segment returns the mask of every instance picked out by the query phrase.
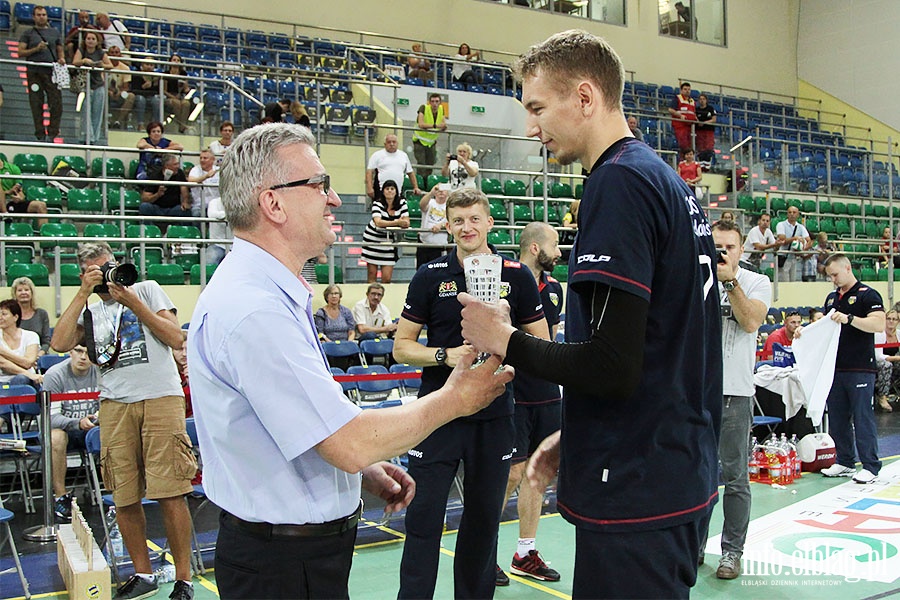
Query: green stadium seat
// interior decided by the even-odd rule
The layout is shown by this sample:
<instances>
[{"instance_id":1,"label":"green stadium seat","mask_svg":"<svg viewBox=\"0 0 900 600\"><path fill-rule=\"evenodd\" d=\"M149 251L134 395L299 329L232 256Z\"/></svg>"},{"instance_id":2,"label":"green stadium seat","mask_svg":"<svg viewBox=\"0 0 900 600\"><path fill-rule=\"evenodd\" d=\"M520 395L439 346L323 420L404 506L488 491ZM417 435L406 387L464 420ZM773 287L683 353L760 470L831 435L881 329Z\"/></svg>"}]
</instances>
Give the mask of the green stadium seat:
<instances>
[{"instance_id":1,"label":"green stadium seat","mask_svg":"<svg viewBox=\"0 0 900 600\"><path fill-rule=\"evenodd\" d=\"M184 272L180 265L174 264L152 264L147 266L147 279L156 281L161 285L184 285Z\"/></svg>"},{"instance_id":2,"label":"green stadium seat","mask_svg":"<svg viewBox=\"0 0 900 600\"><path fill-rule=\"evenodd\" d=\"M892 215L894 219L900 219L900 206L894 206L891 211Z\"/></svg>"},{"instance_id":3,"label":"green stadium seat","mask_svg":"<svg viewBox=\"0 0 900 600\"><path fill-rule=\"evenodd\" d=\"M513 211L513 218L516 224L530 222L534 220L533 212L529 203L515 203Z\"/></svg>"},{"instance_id":4,"label":"green stadium seat","mask_svg":"<svg viewBox=\"0 0 900 600\"><path fill-rule=\"evenodd\" d=\"M487 242L493 245L508 245L512 244L512 239L508 230L502 229L504 230L493 230L487 234Z\"/></svg>"},{"instance_id":5,"label":"green stadium seat","mask_svg":"<svg viewBox=\"0 0 900 600\"><path fill-rule=\"evenodd\" d=\"M129 164L128 173L128 179L132 180L136 179L137 172L139 165L139 159L132 159Z\"/></svg>"},{"instance_id":6,"label":"green stadium seat","mask_svg":"<svg viewBox=\"0 0 900 600\"><path fill-rule=\"evenodd\" d=\"M416 218L420 218L422 213L420 205L420 201L423 195L418 195L411 191L406 191L406 195L405 197L408 209L408 212L411 219Z\"/></svg>"},{"instance_id":7,"label":"green stadium seat","mask_svg":"<svg viewBox=\"0 0 900 600\"><path fill-rule=\"evenodd\" d=\"M830 234L835 234L836 230L834 219L830 217L823 217L819 222L819 231L821 231Z\"/></svg>"},{"instance_id":8,"label":"green stadium seat","mask_svg":"<svg viewBox=\"0 0 900 600\"><path fill-rule=\"evenodd\" d=\"M503 195L508 196L527 196L527 191L526 184L519 180L511 179L504 182L503 187Z\"/></svg>"},{"instance_id":9,"label":"green stadium seat","mask_svg":"<svg viewBox=\"0 0 900 600\"><path fill-rule=\"evenodd\" d=\"M837 201L832 203L832 213L837 215L841 215L848 214L846 203Z\"/></svg>"},{"instance_id":10,"label":"green stadium seat","mask_svg":"<svg viewBox=\"0 0 900 600\"><path fill-rule=\"evenodd\" d=\"M568 274L568 264L558 264L554 266L551 274L553 278L554 278L561 282L567 282Z\"/></svg>"},{"instance_id":11,"label":"green stadium seat","mask_svg":"<svg viewBox=\"0 0 900 600\"><path fill-rule=\"evenodd\" d=\"M51 186L31 186L26 189L26 198L29 200L37 200L45 202L49 212L57 213L61 213L63 208L61 193L58 188Z\"/></svg>"},{"instance_id":12,"label":"green stadium seat","mask_svg":"<svg viewBox=\"0 0 900 600\"><path fill-rule=\"evenodd\" d=\"M881 268L877 273L877 281L888 281L890 273L890 269L886 268ZM896 278L896 273L895 276Z\"/></svg>"},{"instance_id":13,"label":"green stadium seat","mask_svg":"<svg viewBox=\"0 0 900 600\"><path fill-rule=\"evenodd\" d=\"M577 199L581 199L583 195L583 189L584 187L582 183L578 183L580 184L576 184L574 191L574 197Z\"/></svg>"},{"instance_id":14,"label":"green stadium seat","mask_svg":"<svg viewBox=\"0 0 900 600\"><path fill-rule=\"evenodd\" d=\"M19 263L31 263L34 257L34 247L30 240L23 240L23 244L19 245L14 242L7 242L5 249L6 264ZM8 223L3 224L3 230L5 235L13 237L33 238L34 232L30 222L22 221L13 221Z\"/></svg>"},{"instance_id":15,"label":"green stadium seat","mask_svg":"<svg viewBox=\"0 0 900 600\"><path fill-rule=\"evenodd\" d=\"M4 231L6 236L29 237L34 236L34 231L30 223L25 221L13 221L11 222L4 223Z\"/></svg>"},{"instance_id":16,"label":"green stadium seat","mask_svg":"<svg viewBox=\"0 0 900 600\"><path fill-rule=\"evenodd\" d=\"M430 190L436 185L440 183L446 183L450 180L448 178L440 175L435 175L433 174L428 176L426 184L428 190Z\"/></svg>"},{"instance_id":17,"label":"green stadium seat","mask_svg":"<svg viewBox=\"0 0 900 600\"><path fill-rule=\"evenodd\" d=\"M535 180L532 185L532 195L536 197L543 197L544 193L544 185L542 180Z\"/></svg>"},{"instance_id":18,"label":"green stadium seat","mask_svg":"<svg viewBox=\"0 0 900 600\"><path fill-rule=\"evenodd\" d=\"M47 184L46 180L40 179L22 179L22 189L26 194L26 198L28 193L31 188L40 188L48 185Z\"/></svg>"},{"instance_id":19,"label":"green stadium seat","mask_svg":"<svg viewBox=\"0 0 900 600\"><path fill-rule=\"evenodd\" d=\"M79 265L72 263L61 263L58 274L61 286L80 286L81 282L80 275L81 271Z\"/></svg>"},{"instance_id":20,"label":"green stadium seat","mask_svg":"<svg viewBox=\"0 0 900 600\"><path fill-rule=\"evenodd\" d=\"M875 216L879 218L887 218L889 212L887 206L881 205L875 205L874 208Z\"/></svg>"},{"instance_id":21,"label":"green stadium seat","mask_svg":"<svg viewBox=\"0 0 900 600\"><path fill-rule=\"evenodd\" d=\"M554 203L548 203L548 215L546 222L555 225L561 223L562 216ZM544 216L544 205L542 201L535 201L534 208L534 221L545 221Z\"/></svg>"},{"instance_id":22,"label":"green stadium seat","mask_svg":"<svg viewBox=\"0 0 900 600\"><path fill-rule=\"evenodd\" d=\"M864 216L869 217L877 217L875 207L876 206L868 204L864 206L864 211L863 209Z\"/></svg>"},{"instance_id":23,"label":"green stadium seat","mask_svg":"<svg viewBox=\"0 0 900 600\"><path fill-rule=\"evenodd\" d=\"M506 204L504 201L497 199L489 199L490 211L490 216L497 222L501 222L506 223L509 218Z\"/></svg>"},{"instance_id":24,"label":"green stadium seat","mask_svg":"<svg viewBox=\"0 0 900 600\"><path fill-rule=\"evenodd\" d=\"M413 186L408 174L406 175L405 175L402 183L401 192L404 192L408 190L412 190Z\"/></svg>"},{"instance_id":25,"label":"green stadium seat","mask_svg":"<svg viewBox=\"0 0 900 600\"><path fill-rule=\"evenodd\" d=\"M794 198L790 198L786 200L788 208L789 207L793 206L799 209L800 211L802 208L802 203L800 199Z\"/></svg>"},{"instance_id":26,"label":"green stadium seat","mask_svg":"<svg viewBox=\"0 0 900 600\"><path fill-rule=\"evenodd\" d=\"M41 226L41 237L78 237L78 233L74 225L70 223L50 222ZM51 249L58 245L61 247L74 248L78 245L74 242L41 241L39 246L46 250Z\"/></svg>"},{"instance_id":27,"label":"green stadium seat","mask_svg":"<svg viewBox=\"0 0 900 600\"><path fill-rule=\"evenodd\" d=\"M859 203L851 202L846 204L847 210L847 214L851 216L860 216L862 211Z\"/></svg>"},{"instance_id":28,"label":"green stadium seat","mask_svg":"<svg viewBox=\"0 0 900 600\"><path fill-rule=\"evenodd\" d=\"M108 177L125 178L125 167L123 161L117 158L111 157L106 160L106 176ZM103 162L101 157L97 157L92 160L91 167L91 173L93 178L99 178L103 176Z\"/></svg>"},{"instance_id":29,"label":"green stadium seat","mask_svg":"<svg viewBox=\"0 0 900 600\"><path fill-rule=\"evenodd\" d=\"M760 213L765 212L767 208L767 201L765 196L756 196L754 199L755 212Z\"/></svg>"},{"instance_id":30,"label":"green stadium seat","mask_svg":"<svg viewBox=\"0 0 900 600\"><path fill-rule=\"evenodd\" d=\"M410 216L410 228L404 232L404 240L411 242L417 242L419 233L413 230L421 228L421 217L414 217Z\"/></svg>"},{"instance_id":31,"label":"green stadium seat","mask_svg":"<svg viewBox=\"0 0 900 600\"><path fill-rule=\"evenodd\" d=\"M14 156L13 162L21 170L23 174L49 175L47 159L42 154L21 153Z\"/></svg>"},{"instance_id":32,"label":"green stadium seat","mask_svg":"<svg viewBox=\"0 0 900 600\"><path fill-rule=\"evenodd\" d=\"M851 233L850 221L846 218L837 218L834 220L835 226L835 231L838 236L849 236Z\"/></svg>"},{"instance_id":33,"label":"green stadium seat","mask_svg":"<svg viewBox=\"0 0 900 600\"><path fill-rule=\"evenodd\" d=\"M159 247L145 247L144 256L144 265L148 267L153 264L162 264L163 260L163 249ZM141 270L141 254L140 247L135 247L130 250L131 261Z\"/></svg>"},{"instance_id":34,"label":"green stadium seat","mask_svg":"<svg viewBox=\"0 0 900 600\"><path fill-rule=\"evenodd\" d=\"M869 220L866 224L865 231L866 237L871 238L880 238L884 227L880 227L878 222Z\"/></svg>"},{"instance_id":35,"label":"green stadium seat","mask_svg":"<svg viewBox=\"0 0 900 600\"><path fill-rule=\"evenodd\" d=\"M7 265L15 263L32 263L34 256L34 247L14 247L7 245L5 249L5 259Z\"/></svg>"},{"instance_id":36,"label":"green stadium seat","mask_svg":"<svg viewBox=\"0 0 900 600\"><path fill-rule=\"evenodd\" d=\"M774 268L772 267L768 267L763 270L763 274L764 274L769 278L770 282L774 282Z\"/></svg>"},{"instance_id":37,"label":"green stadium seat","mask_svg":"<svg viewBox=\"0 0 900 600\"><path fill-rule=\"evenodd\" d=\"M77 172L82 176L87 176L88 173L87 164L84 158L80 156L66 155L56 155L52 160L50 172L52 174L60 162L66 162L69 166L71 168Z\"/></svg>"},{"instance_id":38,"label":"green stadium seat","mask_svg":"<svg viewBox=\"0 0 900 600\"><path fill-rule=\"evenodd\" d=\"M134 224L126 226L126 237L131 238L147 238L151 239L162 238L162 234L160 228L154 224L147 223L145 224ZM130 246L136 246L137 244L131 242Z\"/></svg>"},{"instance_id":39,"label":"green stadium seat","mask_svg":"<svg viewBox=\"0 0 900 600\"><path fill-rule=\"evenodd\" d=\"M200 240L202 237L200 230L196 226L170 225L167 230L166 237L173 240L182 239ZM174 254L172 259L173 263L180 265L185 273L189 273L191 268L200 262L199 247L195 246L196 252L184 252ZM176 250L184 250L183 245L192 242L174 242L176 245Z\"/></svg>"},{"instance_id":40,"label":"green stadium seat","mask_svg":"<svg viewBox=\"0 0 900 600\"><path fill-rule=\"evenodd\" d=\"M870 267L863 267L860 272L861 272L861 281L867 282L877 281L877 274L874 268Z\"/></svg>"},{"instance_id":41,"label":"green stadium seat","mask_svg":"<svg viewBox=\"0 0 900 600\"><path fill-rule=\"evenodd\" d=\"M7 265L7 280L10 281L20 277L27 277L31 279L36 286L49 286L49 270L43 263L14 263Z\"/></svg>"},{"instance_id":42,"label":"green stadium seat","mask_svg":"<svg viewBox=\"0 0 900 600\"><path fill-rule=\"evenodd\" d=\"M315 264L316 281L320 284L328 284L329 280L329 264ZM343 283L342 268L336 265L334 267L334 273L335 283Z\"/></svg>"},{"instance_id":43,"label":"green stadium seat","mask_svg":"<svg viewBox=\"0 0 900 600\"><path fill-rule=\"evenodd\" d=\"M195 165L192 162L188 161L182 161L182 169L186 175L192 170Z\"/></svg>"},{"instance_id":44,"label":"green stadium seat","mask_svg":"<svg viewBox=\"0 0 900 600\"><path fill-rule=\"evenodd\" d=\"M566 183L555 183L551 185L550 196L556 198L572 198L573 196L572 189L570 185Z\"/></svg>"},{"instance_id":45,"label":"green stadium seat","mask_svg":"<svg viewBox=\"0 0 900 600\"><path fill-rule=\"evenodd\" d=\"M97 214L101 213L103 209L101 196L99 190L90 188L80 189L75 188L69 191L67 197L67 208L69 212L84 212L93 214Z\"/></svg>"},{"instance_id":46,"label":"green stadium seat","mask_svg":"<svg viewBox=\"0 0 900 600\"><path fill-rule=\"evenodd\" d=\"M201 265L197 264L192 266L190 272L190 281L191 285L201 285ZM206 266L206 281L209 282L213 275L218 265L208 264Z\"/></svg>"},{"instance_id":47,"label":"green stadium seat","mask_svg":"<svg viewBox=\"0 0 900 600\"><path fill-rule=\"evenodd\" d=\"M819 223L817 217L807 217L804 223L807 229L811 234L819 232Z\"/></svg>"},{"instance_id":48,"label":"green stadium seat","mask_svg":"<svg viewBox=\"0 0 900 600\"><path fill-rule=\"evenodd\" d=\"M822 214L833 214L833 208L831 202L826 200L819 200L819 212Z\"/></svg>"},{"instance_id":49,"label":"green stadium seat","mask_svg":"<svg viewBox=\"0 0 900 600\"><path fill-rule=\"evenodd\" d=\"M738 208L748 213L751 213L755 211L755 207L754 202L752 197L747 195L743 195L738 197Z\"/></svg>"},{"instance_id":50,"label":"green stadium seat","mask_svg":"<svg viewBox=\"0 0 900 600\"><path fill-rule=\"evenodd\" d=\"M804 213L809 214L817 212L816 209L816 204L814 200L802 200L801 211Z\"/></svg>"},{"instance_id":51,"label":"green stadium seat","mask_svg":"<svg viewBox=\"0 0 900 600\"><path fill-rule=\"evenodd\" d=\"M124 195L124 207L126 213L138 213L141 202L140 194L137 190L129 189L120 190L109 186L107 190L106 197L108 209L114 212L120 211L120 201Z\"/></svg>"},{"instance_id":52,"label":"green stadium seat","mask_svg":"<svg viewBox=\"0 0 900 600\"><path fill-rule=\"evenodd\" d=\"M482 192L488 195L499 195L503 193L503 189L500 180L486 177L481 180L481 186Z\"/></svg>"},{"instance_id":53,"label":"green stadium seat","mask_svg":"<svg viewBox=\"0 0 900 600\"><path fill-rule=\"evenodd\" d=\"M117 224L107 223L90 223L85 226L83 233L85 237L119 237L120 233L119 227Z\"/></svg>"}]
</instances>

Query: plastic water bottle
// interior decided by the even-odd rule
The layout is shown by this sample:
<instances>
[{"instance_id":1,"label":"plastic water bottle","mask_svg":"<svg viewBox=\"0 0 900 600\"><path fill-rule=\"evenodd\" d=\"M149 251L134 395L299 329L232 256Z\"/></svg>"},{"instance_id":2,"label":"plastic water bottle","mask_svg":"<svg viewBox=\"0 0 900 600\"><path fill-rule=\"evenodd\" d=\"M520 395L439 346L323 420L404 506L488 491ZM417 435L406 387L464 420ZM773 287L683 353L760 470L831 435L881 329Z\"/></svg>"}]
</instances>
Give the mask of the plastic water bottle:
<instances>
[{"instance_id":1,"label":"plastic water bottle","mask_svg":"<svg viewBox=\"0 0 900 600\"><path fill-rule=\"evenodd\" d=\"M793 461L794 473L794 478L797 479L802 476L802 462L797 451L798 447L798 443L797 435L793 434L790 440L789 445Z\"/></svg>"},{"instance_id":2,"label":"plastic water bottle","mask_svg":"<svg viewBox=\"0 0 900 600\"><path fill-rule=\"evenodd\" d=\"M757 439L754 435L751 440L749 448L749 453L748 472L750 481L759 481L760 466L757 460L756 451L758 443Z\"/></svg>"},{"instance_id":3,"label":"plastic water bottle","mask_svg":"<svg viewBox=\"0 0 900 600\"><path fill-rule=\"evenodd\" d=\"M175 566L172 564L167 562L154 571L156 578L156 582L159 584L169 583L175 580Z\"/></svg>"},{"instance_id":4,"label":"plastic water bottle","mask_svg":"<svg viewBox=\"0 0 900 600\"><path fill-rule=\"evenodd\" d=\"M116 510L115 506L111 506L108 511L106 516L109 533L109 540L115 557L120 558L125 556L124 542L117 524L116 515Z\"/></svg>"}]
</instances>

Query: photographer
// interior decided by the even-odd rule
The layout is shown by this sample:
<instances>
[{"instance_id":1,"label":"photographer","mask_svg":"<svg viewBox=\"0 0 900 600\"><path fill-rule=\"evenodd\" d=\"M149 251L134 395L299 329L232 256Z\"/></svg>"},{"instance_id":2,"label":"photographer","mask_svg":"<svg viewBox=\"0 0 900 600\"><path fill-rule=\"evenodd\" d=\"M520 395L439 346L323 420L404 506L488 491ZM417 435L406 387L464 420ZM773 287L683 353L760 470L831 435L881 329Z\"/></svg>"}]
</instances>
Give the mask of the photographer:
<instances>
[{"instance_id":1,"label":"photographer","mask_svg":"<svg viewBox=\"0 0 900 600\"><path fill-rule=\"evenodd\" d=\"M116 265L111 248L105 242L79 245L78 258L82 271L81 286L57 323L51 342L52 348L61 352L71 350L83 336L92 359L100 369L100 412L103 480L112 489L120 528L128 553L133 559L135 574L119 590L115 598L138 598L155 593L158 588L151 566L146 541L146 523L141 501L145 497L159 502L175 562L177 580L172 598L191 600L193 592L190 582L190 516L183 496L192 490L191 481L197 467L185 429L183 393L171 350L182 347L182 334L173 311L174 305L155 281L135 282L138 274L132 265ZM97 293L101 300L84 309L93 293Z\"/></svg>"},{"instance_id":2,"label":"photographer","mask_svg":"<svg viewBox=\"0 0 900 600\"><path fill-rule=\"evenodd\" d=\"M465 143L457 145L456 154L447 154L445 163L442 169L442 175L449 178L452 191L461 188L475 188L477 184L475 180L479 172L479 168L478 163L471 159L473 151L469 144Z\"/></svg>"}]
</instances>

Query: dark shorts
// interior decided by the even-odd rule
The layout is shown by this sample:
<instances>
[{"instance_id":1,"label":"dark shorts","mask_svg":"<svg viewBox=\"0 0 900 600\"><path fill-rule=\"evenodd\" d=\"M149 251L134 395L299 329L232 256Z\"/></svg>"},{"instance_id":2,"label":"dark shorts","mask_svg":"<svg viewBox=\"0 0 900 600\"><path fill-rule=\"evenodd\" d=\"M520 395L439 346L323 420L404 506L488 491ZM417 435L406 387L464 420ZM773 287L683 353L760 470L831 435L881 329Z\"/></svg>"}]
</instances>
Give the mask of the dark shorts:
<instances>
[{"instance_id":1,"label":"dark shorts","mask_svg":"<svg viewBox=\"0 0 900 600\"><path fill-rule=\"evenodd\" d=\"M81 450L86 448L85 442L86 432L85 430L79 429L75 431L67 431L68 440L67 445L67 452L71 452L77 450Z\"/></svg>"},{"instance_id":2,"label":"dark shorts","mask_svg":"<svg viewBox=\"0 0 900 600\"><path fill-rule=\"evenodd\" d=\"M33 201L24 200L26 201L7 202L7 211L10 213L28 213L28 208Z\"/></svg>"},{"instance_id":3,"label":"dark shorts","mask_svg":"<svg viewBox=\"0 0 900 600\"><path fill-rule=\"evenodd\" d=\"M515 449L511 462L515 464L527 460L545 438L560 429L561 417L561 401L556 401L546 404L515 404L515 424L516 428Z\"/></svg>"}]
</instances>

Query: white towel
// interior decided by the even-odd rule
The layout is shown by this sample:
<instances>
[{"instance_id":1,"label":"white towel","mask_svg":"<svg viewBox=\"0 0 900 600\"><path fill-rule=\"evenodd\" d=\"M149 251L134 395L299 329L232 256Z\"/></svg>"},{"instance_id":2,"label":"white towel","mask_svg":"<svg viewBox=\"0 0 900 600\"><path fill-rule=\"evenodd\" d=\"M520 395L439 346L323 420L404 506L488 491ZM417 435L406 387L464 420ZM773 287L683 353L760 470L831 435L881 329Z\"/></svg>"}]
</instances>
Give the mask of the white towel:
<instances>
[{"instance_id":1,"label":"white towel","mask_svg":"<svg viewBox=\"0 0 900 600\"><path fill-rule=\"evenodd\" d=\"M815 426L820 426L824 414L827 397L832 385L836 358L841 329L841 325L830 319L833 309L823 318L803 328L799 339L795 339L792 345L796 361L795 367L799 372L799 377L807 400L806 404L807 414Z\"/></svg>"}]
</instances>

